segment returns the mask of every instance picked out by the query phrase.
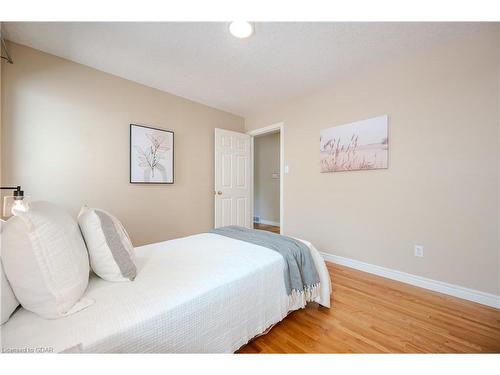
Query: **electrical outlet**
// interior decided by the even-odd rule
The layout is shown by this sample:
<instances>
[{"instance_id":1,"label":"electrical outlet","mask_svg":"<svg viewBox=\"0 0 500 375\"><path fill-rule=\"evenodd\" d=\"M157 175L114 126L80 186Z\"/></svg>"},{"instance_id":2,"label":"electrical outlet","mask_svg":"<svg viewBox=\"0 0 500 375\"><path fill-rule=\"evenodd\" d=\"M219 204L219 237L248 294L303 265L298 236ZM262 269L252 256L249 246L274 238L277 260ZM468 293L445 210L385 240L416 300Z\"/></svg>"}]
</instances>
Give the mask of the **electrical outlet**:
<instances>
[{"instance_id":1,"label":"electrical outlet","mask_svg":"<svg viewBox=\"0 0 500 375\"><path fill-rule=\"evenodd\" d=\"M421 245L414 245L414 255L417 257L423 257L424 255L424 247Z\"/></svg>"}]
</instances>

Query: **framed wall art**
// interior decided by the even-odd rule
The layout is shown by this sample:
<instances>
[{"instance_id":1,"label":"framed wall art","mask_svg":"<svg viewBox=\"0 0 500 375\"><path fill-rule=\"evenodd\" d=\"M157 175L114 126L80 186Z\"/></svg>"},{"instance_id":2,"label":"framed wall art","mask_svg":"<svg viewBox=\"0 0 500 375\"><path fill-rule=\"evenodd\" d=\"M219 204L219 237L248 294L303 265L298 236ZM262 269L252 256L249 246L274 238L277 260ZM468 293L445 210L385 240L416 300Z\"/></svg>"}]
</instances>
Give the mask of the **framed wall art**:
<instances>
[{"instance_id":1,"label":"framed wall art","mask_svg":"<svg viewBox=\"0 0 500 375\"><path fill-rule=\"evenodd\" d=\"M145 184L173 184L174 180L174 133L171 131L149 127L141 125L131 124L130 127L130 183Z\"/></svg>"},{"instance_id":2,"label":"framed wall art","mask_svg":"<svg viewBox=\"0 0 500 375\"><path fill-rule=\"evenodd\" d=\"M364 170L383 169L388 168L388 115L376 117L348 124L333 127L321 130L320 135L320 168L321 172L335 172L357 170Z\"/></svg>"}]
</instances>

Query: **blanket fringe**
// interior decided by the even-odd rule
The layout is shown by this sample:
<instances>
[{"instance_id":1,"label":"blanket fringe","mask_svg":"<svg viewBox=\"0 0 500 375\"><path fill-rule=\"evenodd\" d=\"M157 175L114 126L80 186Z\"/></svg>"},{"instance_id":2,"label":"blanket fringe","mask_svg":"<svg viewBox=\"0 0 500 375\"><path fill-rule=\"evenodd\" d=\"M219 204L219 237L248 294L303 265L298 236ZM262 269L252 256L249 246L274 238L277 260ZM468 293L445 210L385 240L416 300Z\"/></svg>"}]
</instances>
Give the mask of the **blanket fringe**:
<instances>
[{"instance_id":1,"label":"blanket fringe","mask_svg":"<svg viewBox=\"0 0 500 375\"><path fill-rule=\"evenodd\" d=\"M300 308L304 308L308 302L315 301L319 300L320 296L320 282L311 286L304 287L304 291L299 291L294 289L289 296L289 310L295 310Z\"/></svg>"}]
</instances>

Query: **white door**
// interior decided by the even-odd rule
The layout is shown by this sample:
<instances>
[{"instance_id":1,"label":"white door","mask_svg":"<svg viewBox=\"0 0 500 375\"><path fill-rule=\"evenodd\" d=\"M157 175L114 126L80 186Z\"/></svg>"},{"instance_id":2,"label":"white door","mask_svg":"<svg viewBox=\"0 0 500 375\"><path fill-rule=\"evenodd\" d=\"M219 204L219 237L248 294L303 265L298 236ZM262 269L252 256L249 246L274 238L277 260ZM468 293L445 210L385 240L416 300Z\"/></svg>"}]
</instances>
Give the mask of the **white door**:
<instances>
[{"instance_id":1,"label":"white door","mask_svg":"<svg viewBox=\"0 0 500 375\"><path fill-rule=\"evenodd\" d=\"M250 136L246 134L215 128L215 228L230 225L236 225L250 228L251 222L251 206L250 208L251 196L251 147Z\"/></svg>"}]
</instances>

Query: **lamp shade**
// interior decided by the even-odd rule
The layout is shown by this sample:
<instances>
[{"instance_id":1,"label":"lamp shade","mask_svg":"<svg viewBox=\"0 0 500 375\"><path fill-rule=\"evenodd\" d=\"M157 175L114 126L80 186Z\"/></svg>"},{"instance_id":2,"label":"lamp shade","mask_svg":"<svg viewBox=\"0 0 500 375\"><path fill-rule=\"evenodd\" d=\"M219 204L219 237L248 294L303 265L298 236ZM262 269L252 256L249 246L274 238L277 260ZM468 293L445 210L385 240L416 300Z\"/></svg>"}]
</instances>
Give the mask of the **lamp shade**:
<instances>
[{"instance_id":1,"label":"lamp shade","mask_svg":"<svg viewBox=\"0 0 500 375\"><path fill-rule=\"evenodd\" d=\"M17 199L13 196L5 196L3 202L3 209L2 216L7 218L15 214L16 211L23 212L27 210L28 205L30 198L29 196L25 196L22 200Z\"/></svg>"}]
</instances>

